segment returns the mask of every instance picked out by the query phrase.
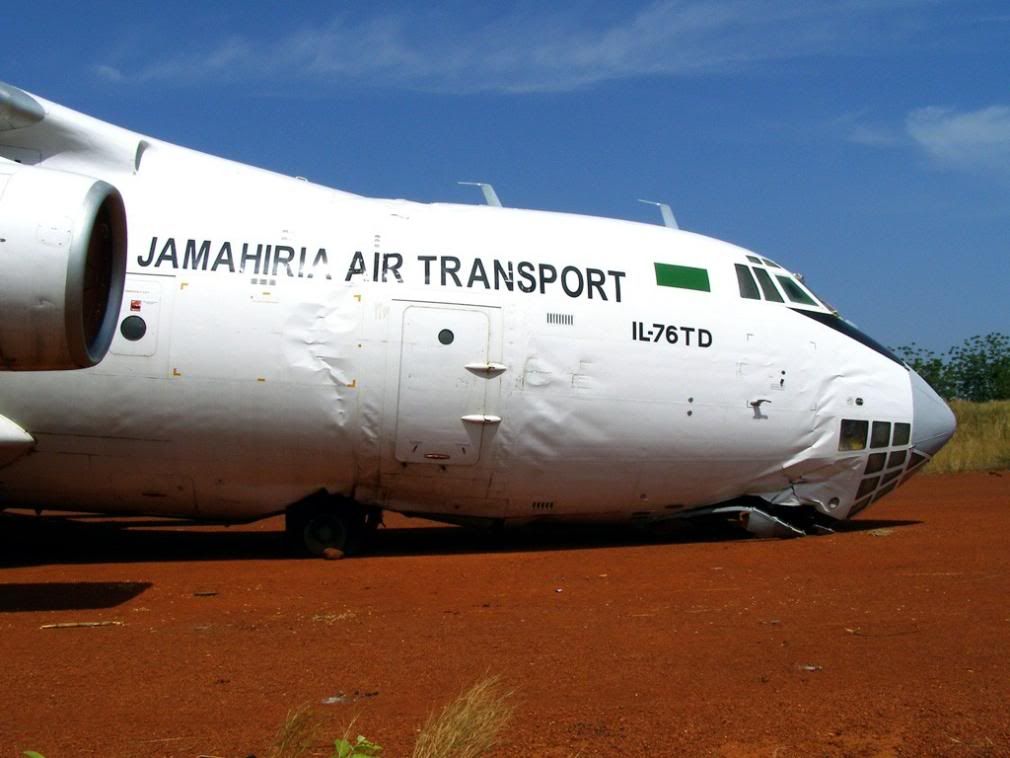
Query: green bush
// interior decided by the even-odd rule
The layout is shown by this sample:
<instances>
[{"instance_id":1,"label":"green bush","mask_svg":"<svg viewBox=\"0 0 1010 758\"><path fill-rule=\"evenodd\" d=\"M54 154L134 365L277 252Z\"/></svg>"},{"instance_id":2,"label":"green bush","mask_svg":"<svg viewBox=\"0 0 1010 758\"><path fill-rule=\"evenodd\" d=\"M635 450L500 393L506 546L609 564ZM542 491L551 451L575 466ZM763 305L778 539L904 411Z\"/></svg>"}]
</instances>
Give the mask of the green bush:
<instances>
[{"instance_id":1,"label":"green bush","mask_svg":"<svg viewBox=\"0 0 1010 758\"><path fill-rule=\"evenodd\" d=\"M962 345L950 348L945 357L914 344L895 348L895 352L930 384L937 393L947 399L957 398L978 403L1010 399L1010 337L997 331L983 336L977 335L965 340Z\"/></svg>"}]
</instances>

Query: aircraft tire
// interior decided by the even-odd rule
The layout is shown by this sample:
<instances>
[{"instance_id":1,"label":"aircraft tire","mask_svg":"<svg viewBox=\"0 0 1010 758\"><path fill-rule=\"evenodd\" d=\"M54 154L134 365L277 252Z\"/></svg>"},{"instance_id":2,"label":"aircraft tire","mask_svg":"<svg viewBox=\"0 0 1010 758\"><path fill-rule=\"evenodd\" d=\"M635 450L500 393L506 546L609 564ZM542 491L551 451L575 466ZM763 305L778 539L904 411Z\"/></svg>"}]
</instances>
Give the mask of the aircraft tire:
<instances>
[{"instance_id":1,"label":"aircraft tire","mask_svg":"<svg viewBox=\"0 0 1010 758\"><path fill-rule=\"evenodd\" d=\"M286 517L286 530L295 548L301 552L317 557L338 558L354 554L360 546L366 527L365 511L354 503L338 498L326 498L310 499L289 510Z\"/></svg>"},{"instance_id":2,"label":"aircraft tire","mask_svg":"<svg viewBox=\"0 0 1010 758\"><path fill-rule=\"evenodd\" d=\"M364 529L366 536L374 533L383 523L383 513L381 509L372 507L365 510L364 517Z\"/></svg>"}]
</instances>

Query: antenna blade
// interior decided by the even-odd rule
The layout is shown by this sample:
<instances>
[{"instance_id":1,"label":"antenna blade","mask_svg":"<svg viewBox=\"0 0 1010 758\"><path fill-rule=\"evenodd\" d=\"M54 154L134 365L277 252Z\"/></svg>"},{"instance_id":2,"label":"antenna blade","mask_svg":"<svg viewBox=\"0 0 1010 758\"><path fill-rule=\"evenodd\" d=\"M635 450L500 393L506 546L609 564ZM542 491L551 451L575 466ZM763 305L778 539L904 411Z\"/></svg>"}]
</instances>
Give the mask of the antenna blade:
<instances>
[{"instance_id":1,"label":"antenna blade","mask_svg":"<svg viewBox=\"0 0 1010 758\"><path fill-rule=\"evenodd\" d=\"M676 229L680 229L671 208L668 204L647 200L639 199L639 202L655 206L659 208L664 225L669 228Z\"/></svg>"},{"instance_id":2,"label":"antenna blade","mask_svg":"<svg viewBox=\"0 0 1010 758\"><path fill-rule=\"evenodd\" d=\"M483 194L486 205L494 207L502 207L502 204L492 185L488 183L479 182L459 181L458 185L475 186L480 188Z\"/></svg>"}]
</instances>

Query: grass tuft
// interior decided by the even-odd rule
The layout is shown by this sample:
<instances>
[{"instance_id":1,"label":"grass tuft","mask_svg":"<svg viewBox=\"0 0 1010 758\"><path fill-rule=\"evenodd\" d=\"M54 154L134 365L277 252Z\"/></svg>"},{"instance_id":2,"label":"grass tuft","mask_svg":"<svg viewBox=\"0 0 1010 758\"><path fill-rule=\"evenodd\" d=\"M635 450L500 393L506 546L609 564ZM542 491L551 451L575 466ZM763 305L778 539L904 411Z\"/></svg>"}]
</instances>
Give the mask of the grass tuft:
<instances>
[{"instance_id":1,"label":"grass tuft","mask_svg":"<svg viewBox=\"0 0 1010 758\"><path fill-rule=\"evenodd\" d=\"M948 473L991 470L1010 468L1010 401L994 401L982 403L954 400L949 403L957 418L958 426L954 437L927 466L925 473Z\"/></svg>"},{"instance_id":2,"label":"grass tuft","mask_svg":"<svg viewBox=\"0 0 1010 758\"><path fill-rule=\"evenodd\" d=\"M477 758L492 748L499 734L512 717L512 706L507 702L512 692L505 692L498 676L490 676L478 682L463 692L437 714L432 712L422 728L412 753L412 758Z\"/></svg>"},{"instance_id":3,"label":"grass tuft","mask_svg":"<svg viewBox=\"0 0 1010 758\"><path fill-rule=\"evenodd\" d=\"M309 752L317 735L318 727L318 722L310 706L306 704L289 711L283 725L280 727L268 754L268 758L304 758Z\"/></svg>"}]
</instances>

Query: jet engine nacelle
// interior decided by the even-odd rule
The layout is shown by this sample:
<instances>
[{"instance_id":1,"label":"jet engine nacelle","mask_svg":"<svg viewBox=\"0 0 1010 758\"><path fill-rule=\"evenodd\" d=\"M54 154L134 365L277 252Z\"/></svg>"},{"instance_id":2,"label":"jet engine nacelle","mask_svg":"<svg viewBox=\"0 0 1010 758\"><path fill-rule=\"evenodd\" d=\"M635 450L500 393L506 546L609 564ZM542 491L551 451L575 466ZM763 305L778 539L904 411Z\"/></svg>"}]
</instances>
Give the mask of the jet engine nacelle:
<instances>
[{"instance_id":1,"label":"jet engine nacelle","mask_svg":"<svg viewBox=\"0 0 1010 758\"><path fill-rule=\"evenodd\" d=\"M115 332L124 287L127 241L126 215L122 197L116 188L96 178L63 171L4 162L0 167L0 370L44 370L85 368L97 364L107 352Z\"/></svg>"}]
</instances>

